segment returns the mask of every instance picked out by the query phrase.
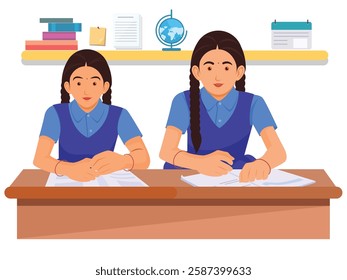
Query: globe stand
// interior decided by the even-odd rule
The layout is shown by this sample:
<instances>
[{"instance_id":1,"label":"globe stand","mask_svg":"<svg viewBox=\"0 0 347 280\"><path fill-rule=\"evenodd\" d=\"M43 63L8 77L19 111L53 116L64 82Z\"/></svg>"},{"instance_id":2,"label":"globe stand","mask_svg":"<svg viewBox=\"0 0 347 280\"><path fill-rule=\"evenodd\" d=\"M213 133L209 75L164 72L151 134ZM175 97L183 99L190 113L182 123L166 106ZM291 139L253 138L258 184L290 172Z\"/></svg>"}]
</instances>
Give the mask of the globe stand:
<instances>
[{"instance_id":1,"label":"globe stand","mask_svg":"<svg viewBox=\"0 0 347 280\"><path fill-rule=\"evenodd\" d=\"M180 51L181 49L180 48L176 48L174 47L180 44L185 40L187 35L187 31L185 31L183 24L178 20L172 17L172 10L171 10L169 15L166 15L159 20L156 26L156 35L158 40L163 44L169 47L167 48L162 48L163 51Z\"/></svg>"},{"instance_id":2,"label":"globe stand","mask_svg":"<svg viewBox=\"0 0 347 280\"><path fill-rule=\"evenodd\" d=\"M162 48L163 51L179 51L182 49L180 48L174 48L170 47L172 48Z\"/></svg>"}]
</instances>

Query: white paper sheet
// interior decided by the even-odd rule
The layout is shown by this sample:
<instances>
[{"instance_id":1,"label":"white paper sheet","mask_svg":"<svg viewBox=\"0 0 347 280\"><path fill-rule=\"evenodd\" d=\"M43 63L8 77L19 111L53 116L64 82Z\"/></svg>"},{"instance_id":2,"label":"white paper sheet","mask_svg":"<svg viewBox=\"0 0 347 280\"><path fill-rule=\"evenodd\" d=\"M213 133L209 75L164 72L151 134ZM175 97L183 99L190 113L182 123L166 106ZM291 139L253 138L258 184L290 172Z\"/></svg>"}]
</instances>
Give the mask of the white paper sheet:
<instances>
[{"instance_id":1,"label":"white paper sheet","mask_svg":"<svg viewBox=\"0 0 347 280\"><path fill-rule=\"evenodd\" d=\"M181 180L193 186L200 187L237 187L248 186L279 187L295 187L306 186L315 183L315 181L310 179L306 178L300 176L276 169L272 170L269 176L266 180L257 180L253 182L239 182L239 177L240 169L236 169L225 175L221 176L209 176L201 174L197 174L188 176L181 176Z\"/></svg>"},{"instance_id":2,"label":"white paper sheet","mask_svg":"<svg viewBox=\"0 0 347 280\"><path fill-rule=\"evenodd\" d=\"M105 175L99 176L94 180L86 182L82 182L76 181L71 179L66 176L58 176L51 172L46 183L46 187L93 187L97 186L108 187L148 187L148 185L146 184L131 172L127 171L122 170Z\"/></svg>"},{"instance_id":3,"label":"white paper sheet","mask_svg":"<svg viewBox=\"0 0 347 280\"><path fill-rule=\"evenodd\" d=\"M131 49L142 49L142 44L141 15L137 14L115 14L114 17L114 47L117 49L124 49L122 50Z\"/></svg>"}]
</instances>

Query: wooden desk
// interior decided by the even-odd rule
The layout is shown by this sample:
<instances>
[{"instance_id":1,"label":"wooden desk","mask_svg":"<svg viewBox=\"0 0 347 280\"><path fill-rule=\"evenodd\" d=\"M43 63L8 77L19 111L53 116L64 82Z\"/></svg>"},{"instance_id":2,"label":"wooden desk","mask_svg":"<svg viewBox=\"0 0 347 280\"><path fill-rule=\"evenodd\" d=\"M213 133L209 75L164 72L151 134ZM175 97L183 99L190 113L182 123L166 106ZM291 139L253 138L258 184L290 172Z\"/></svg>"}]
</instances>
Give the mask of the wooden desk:
<instances>
[{"instance_id":1,"label":"wooden desk","mask_svg":"<svg viewBox=\"0 0 347 280\"><path fill-rule=\"evenodd\" d=\"M49 173L39 170L23 170L11 185L5 191L7 198L17 198L17 238L24 238L321 238L330 238L330 198L339 198L342 194L341 189L335 186L324 170L284 170L315 180L315 184L305 187L278 187L202 188L191 187L180 180L180 176L196 173L190 170L138 170L132 171L151 187L146 188L74 187L68 188L44 187Z\"/></svg>"}]
</instances>

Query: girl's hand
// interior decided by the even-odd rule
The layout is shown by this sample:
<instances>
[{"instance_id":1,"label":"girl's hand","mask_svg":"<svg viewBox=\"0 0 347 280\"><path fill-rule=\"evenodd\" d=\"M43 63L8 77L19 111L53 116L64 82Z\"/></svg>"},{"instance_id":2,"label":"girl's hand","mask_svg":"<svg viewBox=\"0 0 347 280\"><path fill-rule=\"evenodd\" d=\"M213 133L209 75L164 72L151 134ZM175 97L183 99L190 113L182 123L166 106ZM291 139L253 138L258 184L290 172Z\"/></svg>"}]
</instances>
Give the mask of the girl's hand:
<instances>
[{"instance_id":1,"label":"girl's hand","mask_svg":"<svg viewBox=\"0 0 347 280\"><path fill-rule=\"evenodd\" d=\"M224 175L231 171L232 171L232 166L234 158L227 152L226 152L218 150L214 152L207 155L201 156L201 158L197 161L197 165L196 168L199 173L211 176L219 176Z\"/></svg>"},{"instance_id":2,"label":"girl's hand","mask_svg":"<svg viewBox=\"0 0 347 280\"><path fill-rule=\"evenodd\" d=\"M93 157L90 163L91 171L92 172L98 176L101 175L112 173L112 172L127 168L129 166L130 169L133 164L132 159L130 156L122 155L119 154L111 151L105 151L98 154Z\"/></svg>"},{"instance_id":3,"label":"girl's hand","mask_svg":"<svg viewBox=\"0 0 347 280\"><path fill-rule=\"evenodd\" d=\"M60 164L62 168L62 174L64 174L70 178L74 180L83 182L93 180L96 178L96 174L93 174L90 169L90 164L91 160L90 158L86 158L82 160L74 163L67 163L63 162Z\"/></svg>"},{"instance_id":4,"label":"girl's hand","mask_svg":"<svg viewBox=\"0 0 347 280\"><path fill-rule=\"evenodd\" d=\"M267 179L271 171L271 168L266 161L259 159L249 163L246 163L240 173L239 178L240 182L250 182L256 180L263 180Z\"/></svg>"}]
</instances>

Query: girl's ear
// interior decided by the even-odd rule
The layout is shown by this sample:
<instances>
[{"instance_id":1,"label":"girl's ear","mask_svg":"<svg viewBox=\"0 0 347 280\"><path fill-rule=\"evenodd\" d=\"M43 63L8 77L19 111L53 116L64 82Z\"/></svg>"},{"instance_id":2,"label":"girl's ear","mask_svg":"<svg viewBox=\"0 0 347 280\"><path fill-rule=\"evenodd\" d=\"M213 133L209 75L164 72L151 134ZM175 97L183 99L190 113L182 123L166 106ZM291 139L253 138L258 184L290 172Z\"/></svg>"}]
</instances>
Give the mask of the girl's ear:
<instances>
[{"instance_id":1,"label":"girl's ear","mask_svg":"<svg viewBox=\"0 0 347 280\"><path fill-rule=\"evenodd\" d=\"M245 67L242 65L240 65L237 69L236 74L237 74L236 78L238 82L241 78L242 78L245 73Z\"/></svg>"},{"instance_id":2,"label":"girl's ear","mask_svg":"<svg viewBox=\"0 0 347 280\"><path fill-rule=\"evenodd\" d=\"M200 71L198 67L199 66L194 65L191 70L193 75L195 78L196 79L200 81Z\"/></svg>"},{"instance_id":3,"label":"girl's ear","mask_svg":"<svg viewBox=\"0 0 347 280\"><path fill-rule=\"evenodd\" d=\"M70 95L69 89L70 91L70 86L69 82L65 81L67 82L64 82L64 87L67 93L68 92Z\"/></svg>"},{"instance_id":4,"label":"girl's ear","mask_svg":"<svg viewBox=\"0 0 347 280\"><path fill-rule=\"evenodd\" d=\"M106 81L106 83L105 81L103 88L104 86L104 94L108 92L106 91L108 91L110 87L110 83Z\"/></svg>"}]
</instances>

